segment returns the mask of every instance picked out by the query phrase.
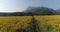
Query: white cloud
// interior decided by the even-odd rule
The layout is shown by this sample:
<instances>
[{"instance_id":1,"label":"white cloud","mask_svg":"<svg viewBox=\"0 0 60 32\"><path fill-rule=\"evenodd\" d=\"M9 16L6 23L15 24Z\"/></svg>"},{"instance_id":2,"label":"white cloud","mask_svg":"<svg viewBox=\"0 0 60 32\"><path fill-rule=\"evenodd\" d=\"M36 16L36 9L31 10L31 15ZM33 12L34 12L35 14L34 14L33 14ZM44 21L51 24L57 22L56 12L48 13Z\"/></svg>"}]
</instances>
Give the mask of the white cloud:
<instances>
[{"instance_id":1,"label":"white cloud","mask_svg":"<svg viewBox=\"0 0 60 32\"><path fill-rule=\"evenodd\" d=\"M0 3L0 12L22 12L22 9L18 8L9 8L8 6L8 9L4 3Z\"/></svg>"}]
</instances>

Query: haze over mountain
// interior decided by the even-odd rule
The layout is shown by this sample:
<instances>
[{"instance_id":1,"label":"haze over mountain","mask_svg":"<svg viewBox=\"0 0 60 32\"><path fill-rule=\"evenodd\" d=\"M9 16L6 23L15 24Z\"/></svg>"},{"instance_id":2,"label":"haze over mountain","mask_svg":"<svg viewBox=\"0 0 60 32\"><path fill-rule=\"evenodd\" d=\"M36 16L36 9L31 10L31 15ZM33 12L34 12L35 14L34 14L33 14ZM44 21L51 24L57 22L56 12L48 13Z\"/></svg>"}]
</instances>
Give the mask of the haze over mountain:
<instances>
[{"instance_id":1,"label":"haze over mountain","mask_svg":"<svg viewBox=\"0 0 60 32\"><path fill-rule=\"evenodd\" d=\"M27 15L25 16L32 15L57 15L58 13L58 12L51 8L43 7L28 7L27 9L22 12L17 12L19 11L15 12L7 12L9 13L3 12L4 13L0 12L0 16L22 16Z\"/></svg>"},{"instance_id":2,"label":"haze over mountain","mask_svg":"<svg viewBox=\"0 0 60 32\"><path fill-rule=\"evenodd\" d=\"M45 7L28 7L26 11L25 12L33 13L40 14L57 14L57 13L54 9Z\"/></svg>"}]
</instances>

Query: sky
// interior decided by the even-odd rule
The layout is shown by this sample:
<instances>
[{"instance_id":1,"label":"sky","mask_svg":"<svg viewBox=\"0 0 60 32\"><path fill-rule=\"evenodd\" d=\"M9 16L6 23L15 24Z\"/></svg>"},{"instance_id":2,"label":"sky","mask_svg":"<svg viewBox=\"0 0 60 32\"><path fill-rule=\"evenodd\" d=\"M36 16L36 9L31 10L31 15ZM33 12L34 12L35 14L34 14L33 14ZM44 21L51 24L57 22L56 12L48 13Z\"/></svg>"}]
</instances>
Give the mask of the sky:
<instances>
[{"instance_id":1,"label":"sky","mask_svg":"<svg viewBox=\"0 0 60 32\"><path fill-rule=\"evenodd\" d=\"M50 8L56 9L60 8L60 0L0 0L0 12L21 12L25 10L30 6L40 6L41 7L42 6Z\"/></svg>"}]
</instances>

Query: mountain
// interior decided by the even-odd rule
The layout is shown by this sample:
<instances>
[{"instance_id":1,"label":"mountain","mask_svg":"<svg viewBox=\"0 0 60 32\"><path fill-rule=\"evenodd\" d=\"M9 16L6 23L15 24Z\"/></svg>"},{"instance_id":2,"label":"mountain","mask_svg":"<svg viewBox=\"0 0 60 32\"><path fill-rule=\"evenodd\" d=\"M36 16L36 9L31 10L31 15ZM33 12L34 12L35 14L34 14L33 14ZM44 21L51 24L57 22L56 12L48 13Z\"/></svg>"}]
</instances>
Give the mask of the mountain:
<instances>
[{"instance_id":1,"label":"mountain","mask_svg":"<svg viewBox=\"0 0 60 32\"><path fill-rule=\"evenodd\" d=\"M54 10L58 13L56 14L60 14L60 9Z\"/></svg>"},{"instance_id":2,"label":"mountain","mask_svg":"<svg viewBox=\"0 0 60 32\"><path fill-rule=\"evenodd\" d=\"M59 10L60 11L59 9L58 12L53 9L50 8L47 8L47 7L29 7L24 12L2 13L2 12L0 12L0 16L30 16L30 15L57 15L57 14L60 14ZM59 12L59 13L58 12Z\"/></svg>"},{"instance_id":3,"label":"mountain","mask_svg":"<svg viewBox=\"0 0 60 32\"><path fill-rule=\"evenodd\" d=\"M24 12L29 13L30 13L42 15L53 15L58 13L54 10L50 8L44 7L28 7L26 11Z\"/></svg>"}]
</instances>

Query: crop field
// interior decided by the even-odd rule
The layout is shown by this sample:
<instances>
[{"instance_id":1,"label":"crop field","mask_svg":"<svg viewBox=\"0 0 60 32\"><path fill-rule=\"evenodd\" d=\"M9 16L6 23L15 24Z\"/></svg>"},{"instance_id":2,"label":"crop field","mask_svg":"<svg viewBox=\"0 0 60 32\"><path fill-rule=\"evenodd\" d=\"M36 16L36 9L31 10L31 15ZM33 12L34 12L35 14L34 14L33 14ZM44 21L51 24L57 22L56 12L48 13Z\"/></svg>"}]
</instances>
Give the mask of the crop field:
<instances>
[{"instance_id":1,"label":"crop field","mask_svg":"<svg viewBox=\"0 0 60 32\"><path fill-rule=\"evenodd\" d=\"M30 22L32 17L30 16L0 16L0 32L15 32L17 29L24 28L28 27L28 23Z\"/></svg>"},{"instance_id":2,"label":"crop field","mask_svg":"<svg viewBox=\"0 0 60 32\"><path fill-rule=\"evenodd\" d=\"M0 32L24 32L25 31L25 32L29 32L30 29L31 27L30 23L32 23L32 21L34 21L34 24L36 22L36 24L35 25L38 24L38 27L37 28L38 28L38 31L37 32L60 32L60 15L49 15L49 16L33 16L33 17L32 16L0 16ZM34 29L36 29L35 27ZM35 20L35 21L34 21ZM33 25L33 24L32 24ZM32 29L31 29L32 30ZM26 31L25 30L26 30Z\"/></svg>"},{"instance_id":3,"label":"crop field","mask_svg":"<svg viewBox=\"0 0 60 32\"><path fill-rule=\"evenodd\" d=\"M60 15L54 15L50 16L35 16L36 21L37 20L39 28L41 32L60 32Z\"/></svg>"}]
</instances>

